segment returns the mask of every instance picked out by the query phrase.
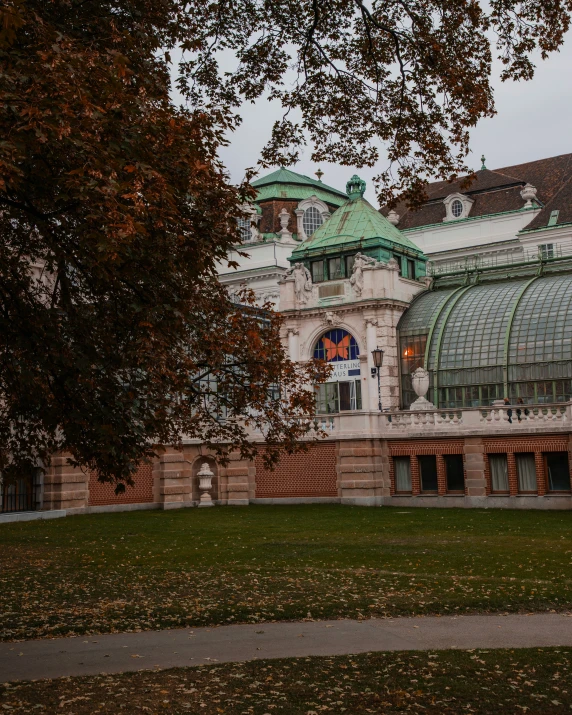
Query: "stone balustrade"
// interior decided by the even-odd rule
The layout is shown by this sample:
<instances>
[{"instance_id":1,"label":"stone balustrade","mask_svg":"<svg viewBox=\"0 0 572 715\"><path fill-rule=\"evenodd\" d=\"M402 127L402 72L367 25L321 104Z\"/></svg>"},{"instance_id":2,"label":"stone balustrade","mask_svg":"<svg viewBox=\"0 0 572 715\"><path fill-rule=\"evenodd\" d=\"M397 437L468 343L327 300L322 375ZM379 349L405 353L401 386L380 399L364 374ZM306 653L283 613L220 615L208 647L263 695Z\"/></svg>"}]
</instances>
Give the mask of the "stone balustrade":
<instances>
[{"instance_id":1,"label":"stone balustrade","mask_svg":"<svg viewBox=\"0 0 572 715\"><path fill-rule=\"evenodd\" d=\"M475 434L496 432L523 433L543 431L569 431L572 424L572 403L559 403L557 404L531 405L517 405L430 411L423 412L403 411L383 414L381 429L383 436L391 437L396 433L401 432L410 436L412 431L417 431L434 436L436 432L441 433Z\"/></svg>"},{"instance_id":2,"label":"stone balustrade","mask_svg":"<svg viewBox=\"0 0 572 715\"><path fill-rule=\"evenodd\" d=\"M366 410L326 415L317 415L308 419L307 439L315 439L317 433L326 434L325 439L394 438L453 436L479 435L500 433L517 434L572 431L572 402L551 404L449 409L418 411L404 410L370 411ZM250 434L253 441L265 441L262 432L253 428Z\"/></svg>"},{"instance_id":3,"label":"stone balustrade","mask_svg":"<svg viewBox=\"0 0 572 715\"><path fill-rule=\"evenodd\" d=\"M572 430L572 403L559 403L555 404L449 409L443 409L417 412L408 410L379 412L373 411L348 412L329 415L319 415L311 420L310 439L319 430L327 433L329 438L338 439L362 437L401 438L416 436L464 436L468 434L494 434L498 433L521 434L544 432L563 432Z\"/></svg>"},{"instance_id":4,"label":"stone balustrade","mask_svg":"<svg viewBox=\"0 0 572 715\"><path fill-rule=\"evenodd\" d=\"M499 422L508 424L521 423L544 423L565 422L570 422L570 404L552 404L554 405L532 406L497 407L480 410L480 422L488 425Z\"/></svg>"}]
</instances>

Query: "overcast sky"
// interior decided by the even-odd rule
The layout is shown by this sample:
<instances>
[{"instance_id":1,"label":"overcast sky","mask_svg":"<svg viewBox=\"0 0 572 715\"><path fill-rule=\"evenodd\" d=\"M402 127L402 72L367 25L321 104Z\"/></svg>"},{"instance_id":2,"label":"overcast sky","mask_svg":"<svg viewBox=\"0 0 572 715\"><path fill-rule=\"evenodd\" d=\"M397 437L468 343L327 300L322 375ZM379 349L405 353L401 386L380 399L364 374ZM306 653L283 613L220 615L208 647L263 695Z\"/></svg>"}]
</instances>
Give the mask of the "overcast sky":
<instances>
[{"instance_id":1,"label":"overcast sky","mask_svg":"<svg viewBox=\"0 0 572 715\"><path fill-rule=\"evenodd\" d=\"M570 34L560 53L555 53L546 61L539 60L533 81L520 83L493 81L497 114L494 118L482 120L471 133L471 155L468 159L468 165L475 169L479 169L481 153L485 155L487 168L493 169L572 152L572 37ZM245 105L242 112L243 124L233 136L230 145L221 154L234 182L242 181L245 168L255 165L261 149L269 137L273 122L280 116L280 107L261 100L255 105ZM314 165L309 159L311 151L308 147L303 158L293 169L300 173L312 176L319 167L324 173L323 182L342 190L352 174L357 172L368 184L366 198L377 206L371 179L380 170L372 169L358 169L331 164Z\"/></svg>"}]
</instances>

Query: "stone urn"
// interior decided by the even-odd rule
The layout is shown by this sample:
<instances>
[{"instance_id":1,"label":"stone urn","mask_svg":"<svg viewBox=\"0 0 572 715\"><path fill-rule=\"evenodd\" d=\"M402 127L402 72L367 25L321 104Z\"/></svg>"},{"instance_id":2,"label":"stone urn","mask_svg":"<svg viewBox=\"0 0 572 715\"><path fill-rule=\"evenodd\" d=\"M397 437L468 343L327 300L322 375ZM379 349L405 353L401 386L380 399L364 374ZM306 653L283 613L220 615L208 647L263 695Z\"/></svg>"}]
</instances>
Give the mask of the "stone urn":
<instances>
[{"instance_id":1,"label":"stone urn","mask_svg":"<svg viewBox=\"0 0 572 715\"><path fill-rule=\"evenodd\" d=\"M197 475L199 479L199 488L201 492L199 507L210 507L215 506L211 496L212 482L214 475L208 463L203 463Z\"/></svg>"},{"instance_id":2,"label":"stone urn","mask_svg":"<svg viewBox=\"0 0 572 715\"><path fill-rule=\"evenodd\" d=\"M429 388L429 372L422 367L418 368L412 373L411 378L413 388L418 397L416 401L411 404L410 410L434 410L435 408L433 404L427 400L425 396Z\"/></svg>"},{"instance_id":3,"label":"stone urn","mask_svg":"<svg viewBox=\"0 0 572 715\"><path fill-rule=\"evenodd\" d=\"M526 202L524 208L529 208L533 207L533 200L536 200L537 188L529 183L527 183L523 188L520 193L522 199Z\"/></svg>"},{"instance_id":4,"label":"stone urn","mask_svg":"<svg viewBox=\"0 0 572 715\"><path fill-rule=\"evenodd\" d=\"M429 375L428 371L423 368L419 367L413 372L411 377L413 389L418 397L425 397L429 388Z\"/></svg>"}]
</instances>

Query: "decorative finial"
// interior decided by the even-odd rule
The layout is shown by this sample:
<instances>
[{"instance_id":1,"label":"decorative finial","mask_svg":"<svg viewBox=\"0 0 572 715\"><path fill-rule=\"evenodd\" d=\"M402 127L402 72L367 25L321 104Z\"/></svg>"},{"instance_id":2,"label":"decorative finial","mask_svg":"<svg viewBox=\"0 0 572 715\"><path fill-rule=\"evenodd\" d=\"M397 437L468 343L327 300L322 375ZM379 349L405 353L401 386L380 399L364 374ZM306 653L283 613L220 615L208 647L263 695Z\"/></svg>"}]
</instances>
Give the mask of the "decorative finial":
<instances>
[{"instance_id":1,"label":"decorative finial","mask_svg":"<svg viewBox=\"0 0 572 715\"><path fill-rule=\"evenodd\" d=\"M399 214L393 209L390 211L387 216L387 220L392 224L396 226L399 222L400 218Z\"/></svg>"},{"instance_id":2,"label":"decorative finial","mask_svg":"<svg viewBox=\"0 0 572 715\"><path fill-rule=\"evenodd\" d=\"M319 180L321 183L322 177L324 172L319 168L315 173L315 174L318 178L318 182Z\"/></svg>"},{"instance_id":3,"label":"decorative finial","mask_svg":"<svg viewBox=\"0 0 572 715\"><path fill-rule=\"evenodd\" d=\"M487 166L486 168L485 162L486 160L484 154L481 157L481 163L482 161L481 170L486 170Z\"/></svg>"},{"instance_id":4,"label":"decorative finial","mask_svg":"<svg viewBox=\"0 0 572 715\"><path fill-rule=\"evenodd\" d=\"M351 179L347 182L346 187L346 192L348 195L350 200L355 200L359 198L363 197L366 187L366 182L362 180L356 175L354 174Z\"/></svg>"}]
</instances>

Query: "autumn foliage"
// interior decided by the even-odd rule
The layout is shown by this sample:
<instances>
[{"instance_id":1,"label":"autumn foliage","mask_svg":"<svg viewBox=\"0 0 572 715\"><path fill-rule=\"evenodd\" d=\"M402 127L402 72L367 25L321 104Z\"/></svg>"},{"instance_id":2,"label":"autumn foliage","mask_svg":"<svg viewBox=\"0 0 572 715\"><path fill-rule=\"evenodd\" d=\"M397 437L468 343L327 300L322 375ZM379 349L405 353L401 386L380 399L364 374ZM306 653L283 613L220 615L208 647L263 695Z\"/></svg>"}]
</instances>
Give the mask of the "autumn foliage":
<instances>
[{"instance_id":1,"label":"autumn foliage","mask_svg":"<svg viewBox=\"0 0 572 715\"><path fill-rule=\"evenodd\" d=\"M254 448L247 438L248 422L275 444L291 450L306 428L298 419L313 412L313 394L303 369L289 362L281 350L278 316L234 305L214 276L214 267L236 241L236 208L250 196L247 189L232 187L216 156L229 121L221 111L175 109L169 98L169 71L160 49L169 42L170 24L176 20L175 4L149 1L120 3L48 1L16 3L4 8L1 93L0 200L0 440L3 474L16 473L61 448L108 480L128 480L138 462L152 453L156 444L178 443L184 436L208 441L223 453L234 446L251 455Z\"/></svg>"},{"instance_id":2,"label":"autumn foliage","mask_svg":"<svg viewBox=\"0 0 572 715\"><path fill-rule=\"evenodd\" d=\"M558 48L569 25L571 0L492 0L486 6L473 0L405 0L401 2L346 0L247 0L187 3L181 0L5 0L0 9L0 469L6 478L62 449L107 480L125 482L156 445L179 442L184 436L206 441L222 453L235 447L252 456L248 432L253 426L268 440L272 459L280 448L294 450L306 430L304 417L313 411L312 381L320 367L293 365L281 351L278 316L231 304L215 277L215 268L238 238L236 220L242 204L255 196L248 184L234 187L219 160L219 149L238 122L240 102L266 97L279 100L285 111L261 157L264 164L292 162L305 142L313 143L313 158L360 166L376 164L386 150L391 165L380 170L380 199L389 200L402 191L412 203L421 200L426 175L451 176L464 169L469 127L495 111L489 79L492 53L489 37L495 31L506 78L527 79L533 74L530 53L538 47L543 55ZM182 58L174 75L187 104L176 108L170 96L173 68L171 55ZM219 64L234 56L233 69Z\"/></svg>"}]
</instances>

